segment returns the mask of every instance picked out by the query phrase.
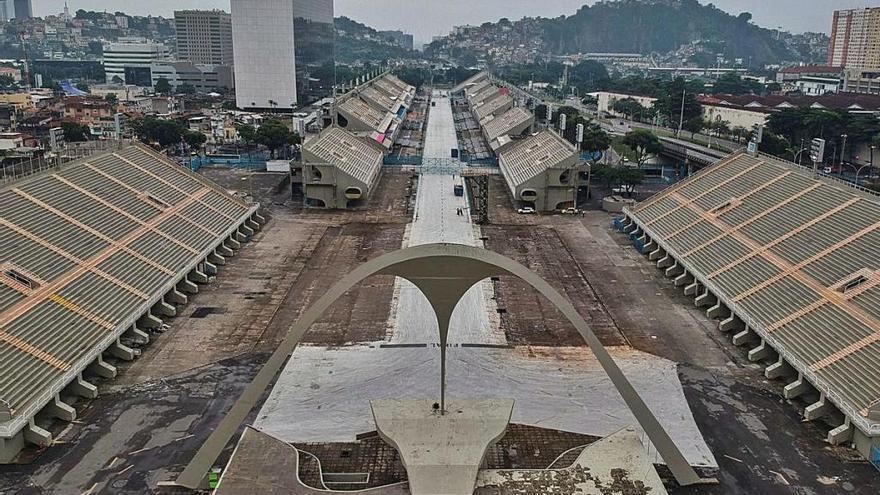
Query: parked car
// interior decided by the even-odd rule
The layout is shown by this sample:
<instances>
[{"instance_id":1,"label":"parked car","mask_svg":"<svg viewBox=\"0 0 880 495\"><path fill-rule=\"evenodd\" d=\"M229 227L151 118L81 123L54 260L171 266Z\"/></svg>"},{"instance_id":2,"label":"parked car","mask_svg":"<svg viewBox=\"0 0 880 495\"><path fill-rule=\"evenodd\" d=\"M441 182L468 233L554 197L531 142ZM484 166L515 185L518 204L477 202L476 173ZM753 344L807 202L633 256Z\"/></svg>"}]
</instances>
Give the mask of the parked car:
<instances>
[{"instance_id":1,"label":"parked car","mask_svg":"<svg viewBox=\"0 0 880 495\"><path fill-rule=\"evenodd\" d=\"M536 212L534 208L532 207L522 207L524 208L520 208L517 210L519 214L535 214Z\"/></svg>"},{"instance_id":2,"label":"parked car","mask_svg":"<svg viewBox=\"0 0 880 495\"><path fill-rule=\"evenodd\" d=\"M577 210L579 209L573 207L569 207L562 210L561 213L567 215L571 215L580 214L580 210Z\"/></svg>"}]
</instances>

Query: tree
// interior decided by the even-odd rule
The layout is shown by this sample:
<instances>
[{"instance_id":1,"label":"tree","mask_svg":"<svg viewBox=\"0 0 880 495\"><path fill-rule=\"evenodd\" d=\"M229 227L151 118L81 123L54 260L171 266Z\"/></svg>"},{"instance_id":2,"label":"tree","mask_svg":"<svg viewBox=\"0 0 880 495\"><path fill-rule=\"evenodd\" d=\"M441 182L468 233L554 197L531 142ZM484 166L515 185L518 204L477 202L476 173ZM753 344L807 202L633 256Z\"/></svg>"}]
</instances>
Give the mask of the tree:
<instances>
[{"instance_id":1,"label":"tree","mask_svg":"<svg viewBox=\"0 0 880 495\"><path fill-rule=\"evenodd\" d=\"M635 129L628 133L623 139L622 143L633 151L635 160L640 170L645 162L663 151L663 145L656 135L646 129Z\"/></svg>"},{"instance_id":2,"label":"tree","mask_svg":"<svg viewBox=\"0 0 880 495\"><path fill-rule=\"evenodd\" d=\"M207 136L200 132L187 130L183 135L183 139L191 149L199 149L207 140Z\"/></svg>"},{"instance_id":3,"label":"tree","mask_svg":"<svg viewBox=\"0 0 880 495\"><path fill-rule=\"evenodd\" d=\"M639 103L634 98L627 98L623 99L617 100L612 104L612 110L629 118L630 120L634 120L637 115L641 116L647 109Z\"/></svg>"},{"instance_id":4,"label":"tree","mask_svg":"<svg viewBox=\"0 0 880 495\"><path fill-rule=\"evenodd\" d=\"M13 77L6 75L0 75L0 89L6 90L13 89L17 88L18 86Z\"/></svg>"},{"instance_id":5,"label":"tree","mask_svg":"<svg viewBox=\"0 0 880 495\"><path fill-rule=\"evenodd\" d=\"M64 122L60 125L64 134L65 141L70 142L80 142L87 141L90 131L87 126L71 122Z\"/></svg>"},{"instance_id":6,"label":"tree","mask_svg":"<svg viewBox=\"0 0 880 495\"><path fill-rule=\"evenodd\" d=\"M579 93L585 93L596 89L607 82L609 78L608 72L605 66L600 62L589 60L585 60L572 67L569 71L569 83L578 88Z\"/></svg>"},{"instance_id":7,"label":"tree","mask_svg":"<svg viewBox=\"0 0 880 495\"><path fill-rule=\"evenodd\" d=\"M645 174L643 171L626 167L606 165L597 165L592 170L592 176L603 182L607 188L622 188L629 194L633 193L637 185L641 184L644 180Z\"/></svg>"},{"instance_id":8,"label":"tree","mask_svg":"<svg viewBox=\"0 0 880 495\"><path fill-rule=\"evenodd\" d=\"M235 128L238 135L241 140L244 144L246 148L252 146L256 141L256 130L253 126L245 124L236 124Z\"/></svg>"},{"instance_id":9,"label":"tree","mask_svg":"<svg viewBox=\"0 0 880 495\"><path fill-rule=\"evenodd\" d=\"M586 124L584 130L583 141L581 144L581 150L593 153L606 151L611 145L611 137L598 124L591 122Z\"/></svg>"},{"instance_id":10,"label":"tree","mask_svg":"<svg viewBox=\"0 0 880 495\"><path fill-rule=\"evenodd\" d=\"M255 141L260 144L266 146L270 151L272 157L274 158L276 150L288 145L299 144L300 138L298 134L291 131L283 122L276 120L266 120L257 130L255 136Z\"/></svg>"},{"instance_id":11,"label":"tree","mask_svg":"<svg viewBox=\"0 0 880 495\"><path fill-rule=\"evenodd\" d=\"M90 92L90 88L89 88L88 84L84 83L85 82L82 82L75 84L75 87L81 91L86 92L86 93Z\"/></svg>"},{"instance_id":12,"label":"tree","mask_svg":"<svg viewBox=\"0 0 880 495\"><path fill-rule=\"evenodd\" d=\"M664 93L660 95L654 103L653 107L659 115L665 117L667 123L673 127L677 127L681 117L682 107L682 102L684 102L684 107L683 122L702 115L702 109L696 98L694 90L688 91L687 82L679 78L664 86Z\"/></svg>"},{"instance_id":13,"label":"tree","mask_svg":"<svg viewBox=\"0 0 880 495\"><path fill-rule=\"evenodd\" d=\"M221 109L226 110L235 110L237 109L236 102L231 100L226 100L228 101L224 101L221 105Z\"/></svg>"},{"instance_id":14,"label":"tree","mask_svg":"<svg viewBox=\"0 0 880 495\"><path fill-rule=\"evenodd\" d=\"M721 120L722 121L716 121L712 122L711 127L710 125L711 130L715 132L717 136L729 135L731 131L729 124L729 122Z\"/></svg>"},{"instance_id":15,"label":"tree","mask_svg":"<svg viewBox=\"0 0 880 495\"><path fill-rule=\"evenodd\" d=\"M118 96L114 93L107 93L105 96L105 100L112 105L116 105L118 101Z\"/></svg>"},{"instance_id":16,"label":"tree","mask_svg":"<svg viewBox=\"0 0 880 495\"><path fill-rule=\"evenodd\" d=\"M157 117L149 116L137 119L131 122L131 128L135 135L143 142L157 142L160 146L165 147L175 144L179 144L184 134L187 130L183 125L175 121L155 118Z\"/></svg>"},{"instance_id":17,"label":"tree","mask_svg":"<svg viewBox=\"0 0 880 495\"><path fill-rule=\"evenodd\" d=\"M154 89L156 93L165 95L169 95L172 93L173 89L169 81L165 77L160 77L154 85Z\"/></svg>"},{"instance_id":18,"label":"tree","mask_svg":"<svg viewBox=\"0 0 880 495\"><path fill-rule=\"evenodd\" d=\"M195 94L196 90L196 88L191 84L187 83L183 83L176 88L178 93L180 93L186 95L190 95Z\"/></svg>"},{"instance_id":19,"label":"tree","mask_svg":"<svg viewBox=\"0 0 880 495\"><path fill-rule=\"evenodd\" d=\"M693 139L695 134L700 132L707 127L707 122L700 116L698 117L694 117L684 122L682 128L683 130L691 133L691 139Z\"/></svg>"}]
</instances>

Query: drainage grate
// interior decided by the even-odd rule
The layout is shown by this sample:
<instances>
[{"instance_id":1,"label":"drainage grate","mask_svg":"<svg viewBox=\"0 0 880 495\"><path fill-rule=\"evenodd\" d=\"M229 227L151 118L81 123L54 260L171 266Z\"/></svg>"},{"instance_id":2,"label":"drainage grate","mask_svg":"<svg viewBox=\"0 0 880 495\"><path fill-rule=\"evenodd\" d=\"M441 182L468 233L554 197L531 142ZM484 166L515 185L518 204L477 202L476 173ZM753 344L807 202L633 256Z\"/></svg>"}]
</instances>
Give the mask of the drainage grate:
<instances>
[{"instance_id":1,"label":"drainage grate","mask_svg":"<svg viewBox=\"0 0 880 495\"><path fill-rule=\"evenodd\" d=\"M224 314L227 312L227 308L223 307L197 307L190 316L190 318L204 318L210 315L215 314Z\"/></svg>"}]
</instances>

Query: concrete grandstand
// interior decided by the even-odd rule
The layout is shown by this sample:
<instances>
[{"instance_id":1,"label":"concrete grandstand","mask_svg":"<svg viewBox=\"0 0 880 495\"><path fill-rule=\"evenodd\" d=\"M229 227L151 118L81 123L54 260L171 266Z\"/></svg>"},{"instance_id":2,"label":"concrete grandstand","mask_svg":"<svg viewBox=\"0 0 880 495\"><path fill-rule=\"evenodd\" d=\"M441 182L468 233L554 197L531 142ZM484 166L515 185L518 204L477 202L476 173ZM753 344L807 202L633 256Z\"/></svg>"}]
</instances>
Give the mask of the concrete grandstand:
<instances>
[{"instance_id":1,"label":"concrete grandstand","mask_svg":"<svg viewBox=\"0 0 880 495\"><path fill-rule=\"evenodd\" d=\"M874 251L880 239L880 197L868 191L825 177L815 177L810 171L768 156L740 154L734 155L625 212L618 225L649 258L690 295L695 297L696 306L706 306L708 316L719 320L719 330L733 333L733 344L749 347L748 360L765 364L766 378L785 380L784 398L802 401L804 420L823 420L831 426L826 439L833 444L851 444L865 457L880 449L880 378L876 372L880 362L880 260Z\"/></svg>"},{"instance_id":2,"label":"concrete grandstand","mask_svg":"<svg viewBox=\"0 0 880 495\"><path fill-rule=\"evenodd\" d=\"M531 130L534 124L534 117L531 112L522 107L514 107L500 116L487 119L482 124L483 135L494 153L498 154L507 149L515 142L514 138L519 137Z\"/></svg>"},{"instance_id":3,"label":"concrete grandstand","mask_svg":"<svg viewBox=\"0 0 880 495\"><path fill-rule=\"evenodd\" d=\"M163 316L173 316L200 284L209 282L221 264L264 223L257 206L247 203L144 146L132 144L113 152L93 155L53 170L6 184L0 192L3 216L0 220L0 243L3 247L0 283L0 462L11 462L27 442L47 447L54 440L47 430L46 417L72 421L77 417L73 397L95 398L97 389L87 376L114 377L117 370L102 358L106 354L129 361L140 353L131 347L148 343L150 329L161 329Z\"/></svg>"},{"instance_id":4,"label":"concrete grandstand","mask_svg":"<svg viewBox=\"0 0 880 495\"><path fill-rule=\"evenodd\" d=\"M573 206L577 188L579 157L576 148L552 130L545 131L521 140L499 155L499 165L513 198L528 206L534 207L536 211L553 211Z\"/></svg>"},{"instance_id":5,"label":"concrete grandstand","mask_svg":"<svg viewBox=\"0 0 880 495\"><path fill-rule=\"evenodd\" d=\"M369 198L379 178L383 154L353 134L338 127L332 127L325 130L319 135L305 143L302 150L303 156L303 185L306 205L321 208L346 208L362 203Z\"/></svg>"}]
</instances>

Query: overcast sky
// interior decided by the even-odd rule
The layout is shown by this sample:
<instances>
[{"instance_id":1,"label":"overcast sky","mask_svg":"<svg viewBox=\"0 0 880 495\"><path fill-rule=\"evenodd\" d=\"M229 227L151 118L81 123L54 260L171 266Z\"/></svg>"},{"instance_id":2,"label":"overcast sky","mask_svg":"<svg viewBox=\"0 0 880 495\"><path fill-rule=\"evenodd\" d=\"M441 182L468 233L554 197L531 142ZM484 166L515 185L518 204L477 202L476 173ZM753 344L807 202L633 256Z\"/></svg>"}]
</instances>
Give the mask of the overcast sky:
<instances>
[{"instance_id":1,"label":"overcast sky","mask_svg":"<svg viewBox=\"0 0 880 495\"><path fill-rule=\"evenodd\" d=\"M552 17L572 14L584 3L593 4L593 0L335 0L336 14L346 16L380 29L402 29L412 33L420 40L429 40L434 35L447 33L453 25L479 23L504 17L514 20L526 16L539 16ZM880 4L880 0L711 0L719 8L734 14L746 11L751 12L757 24L769 28L782 27L792 32L814 31L829 32L832 12L836 9L861 7ZM120 11L131 14L172 16L175 9L192 8L219 8L229 11L229 0L67 0L72 12L78 9ZM60 12L65 0L33 0L35 13L40 16ZM700 0L706 4L709 0Z\"/></svg>"}]
</instances>

